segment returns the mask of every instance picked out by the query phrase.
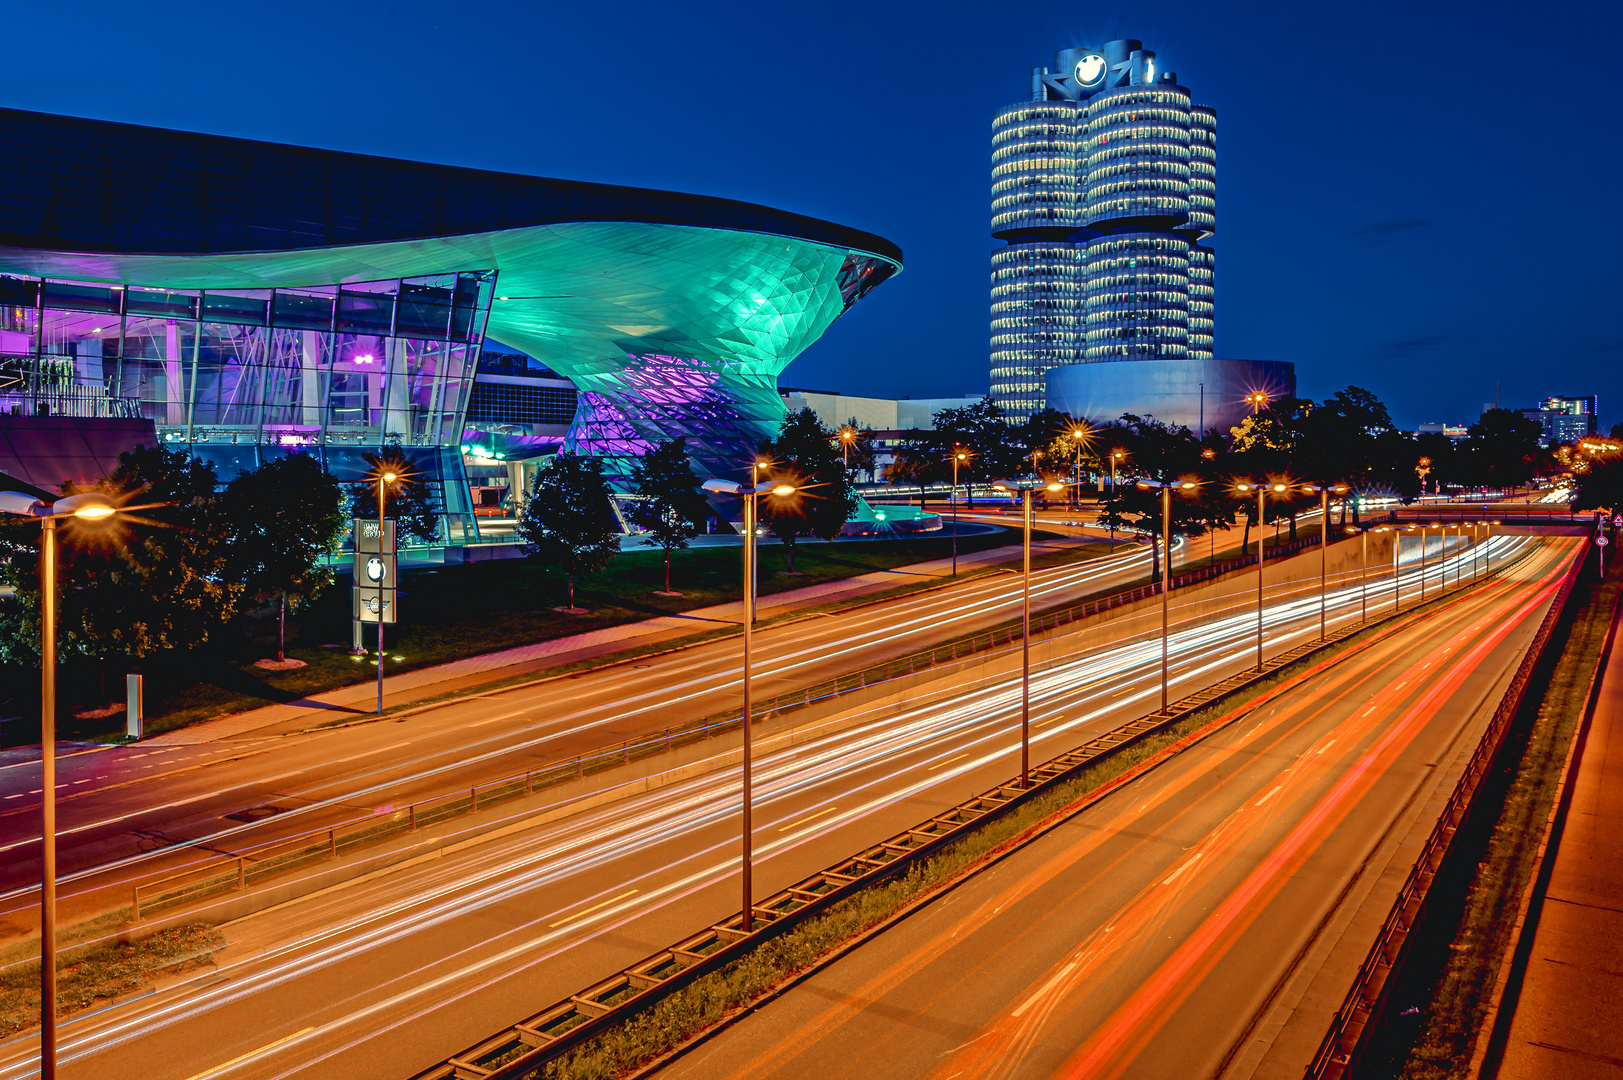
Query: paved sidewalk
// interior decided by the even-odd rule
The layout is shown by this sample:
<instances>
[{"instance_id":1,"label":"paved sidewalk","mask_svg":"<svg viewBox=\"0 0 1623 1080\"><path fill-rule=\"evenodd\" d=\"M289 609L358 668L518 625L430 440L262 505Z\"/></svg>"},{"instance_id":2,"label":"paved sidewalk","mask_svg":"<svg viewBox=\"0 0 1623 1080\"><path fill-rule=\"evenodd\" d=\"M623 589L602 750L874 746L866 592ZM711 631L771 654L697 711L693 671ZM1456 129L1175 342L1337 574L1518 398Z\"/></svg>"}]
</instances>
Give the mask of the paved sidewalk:
<instances>
[{"instance_id":1,"label":"paved sidewalk","mask_svg":"<svg viewBox=\"0 0 1623 1080\"><path fill-rule=\"evenodd\" d=\"M1572 799L1561 835L1498 1072L1499 1080L1580 1080L1623 1077L1623 648L1614 648L1603 671L1595 711L1573 780Z\"/></svg>"},{"instance_id":2,"label":"paved sidewalk","mask_svg":"<svg viewBox=\"0 0 1623 1080\"><path fill-rule=\"evenodd\" d=\"M385 703L397 705L494 682L522 673L524 669L541 670L672 641L703 631L740 624L743 602L732 602L539 642L384 677ZM349 715L361 716L376 707L376 683L365 681L333 691L196 724L142 740L146 744L183 745L214 741L305 720L313 724ZM760 597L757 608L764 619L839 601L857 599L924 579L947 579L951 568L950 558L893 568ZM959 556L960 573L1020 558L1019 544Z\"/></svg>"}]
</instances>

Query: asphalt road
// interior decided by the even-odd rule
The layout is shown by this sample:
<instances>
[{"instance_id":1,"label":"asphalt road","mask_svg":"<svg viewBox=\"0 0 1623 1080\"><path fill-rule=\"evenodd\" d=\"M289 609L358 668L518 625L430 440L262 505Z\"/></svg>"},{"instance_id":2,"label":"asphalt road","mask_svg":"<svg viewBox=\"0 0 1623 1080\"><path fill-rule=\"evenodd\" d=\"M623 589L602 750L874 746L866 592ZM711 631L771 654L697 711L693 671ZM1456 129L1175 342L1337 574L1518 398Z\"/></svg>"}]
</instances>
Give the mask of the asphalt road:
<instances>
[{"instance_id":1,"label":"asphalt road","mask_svg":"<svg viewBox=\"0 0 1623 1080\"><path fill-rule=\"evenodd\" d=\"M228 847L244 823L225 816L256 808L274 808L277 826L287 834L352 819L360 813L497 779L552 761L736 708L740 697L737 640L727 639L493 696L455 702L407 718L302 734L260 735L181 746L65 747L59 763L59 864L65 903L72 905L74 876L188 841ZM1019 594L1009 573L766 628L757 635L755 689L758 700L1007 621L1019 612ZM33 922L26 897L5 895L27 887L39 877L39 765L32 756L0 766L0 939ZM1114 557L1034 572L1034 606L1059 607L1091 594L1113 592L1148 572L1148 552L1133 549Z\"/></svg>"},{"instance_id":2,"label":"asphalt road","mask_svg":"<svg viewBox=\"0 0 1623 1080\"><path fill-rule=\"evenodd\" d=\"M213 972L72 1022L64 1031L63 1077L337 1077L399 1080L737 908L737 770L724 767L632 800L609 804L546 827L264 911L224 928L230 943ZM757 896L763 896L1009 776L1017 763L1018 682L1007 674L943 701L915 701L869 712L848 729L762 758L757 769ZM1042 760L1153 707L1158 694L1158 643L1140 641L1063 658L1033 678L1033 760ZM1252 663L1254 622L1240 614L1181 628L1173 640L1180 694ZM1317 632L1317 597L1271 610L1270 648L1286 649ZM0 1080L29 1075L35 1039L24 1035L0 1047ZM1357 591L1334 596L1333 624L1358 614Z\"/></svg>"},{"instance_id":3,"label":"asphalt road","mask_svg":"<svg viewBox=\"0 0 1623 1080\"><path fill-rule=\"evenodd\" d=\"M675 1078L822 1078L1208 1077L1227 1075L1300 1075L1307 1056L1288 1061L1256 1044L1274 996L1303 969L1343 898L1365 872L1379 873L1378 852L1412 821L1449 761L1468 752L1546 608L1572 545L1562 544L1519 568L1511 581L1464 596L1291 690L1075 817L777 999L660 1073ZM1376 892L1368 900L1383 914L1392 897ZM1296 1040L1295 1054L1309 1056L1318 1043ZM1355 948L1343 991L1363 954Z\"/></svg>"}]
</instances>

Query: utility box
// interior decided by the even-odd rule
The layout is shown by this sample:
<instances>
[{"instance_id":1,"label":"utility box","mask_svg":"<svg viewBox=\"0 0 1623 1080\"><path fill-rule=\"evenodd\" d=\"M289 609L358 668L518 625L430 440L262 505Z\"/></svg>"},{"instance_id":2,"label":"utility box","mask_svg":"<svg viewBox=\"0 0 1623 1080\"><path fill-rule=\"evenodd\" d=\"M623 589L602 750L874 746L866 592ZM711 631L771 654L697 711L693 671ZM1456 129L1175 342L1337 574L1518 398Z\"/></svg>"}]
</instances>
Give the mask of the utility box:
<instances>
[{"instance_id":1,"label":"utility box","mask_svg":"<svg viewBox=\"0 0 1623 1080\"><path fill-rule=\"evenodd\" d=\"M126 712L127 722L127 738L138 740L144 736L143 674L128 674L126 678L127 692Z\"/></svg>"}]
</instances>

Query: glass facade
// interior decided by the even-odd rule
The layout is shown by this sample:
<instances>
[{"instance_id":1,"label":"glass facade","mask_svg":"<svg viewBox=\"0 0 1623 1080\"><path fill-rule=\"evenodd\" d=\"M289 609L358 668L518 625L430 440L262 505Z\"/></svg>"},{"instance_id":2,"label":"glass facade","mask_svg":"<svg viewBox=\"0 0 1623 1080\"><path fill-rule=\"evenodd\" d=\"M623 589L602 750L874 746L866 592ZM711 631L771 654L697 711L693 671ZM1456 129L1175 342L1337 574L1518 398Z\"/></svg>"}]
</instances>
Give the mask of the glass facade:
<instances>
[{"instance_id":1,"label":"glass facade","mask_svg":"<svg viewBox=\"0 0 1623 1080\"><path fill-rule=\"evenodd\" d=\"M1210 107L1194 105L1174 73L1157 71L1154 53L1127 39L1096 49L1070 49L1056 55L1054 68L1033 72L1033 100L1006 107L993 120L992 233L1007 244L991 257L991 395L1014 423L1043 407L1046 371L1056 366L1127 359L1211 359L1214 345L1215 258L1202 242L1216 230L1216 116Z\"/></svg>"},{"instance_id":2,"label":"glass facade","mask_svg":"<svg viewBox=\"0 0 1623 1080\"><path fill-rule=\"evenodd\" d=\"M208 290L0 275L0 410L14 415L131 418L152 420L161 443L189 449L212 462L224 481L281 453L307 452L319 455L342 481L359 479L366 469L360 454L398 443L432 474L445 509L448 542L461 542L472 527L456 453L467 404L493 292L494 272L472 271L376 281L282 288Z\"/></svg>"}]
</instances>

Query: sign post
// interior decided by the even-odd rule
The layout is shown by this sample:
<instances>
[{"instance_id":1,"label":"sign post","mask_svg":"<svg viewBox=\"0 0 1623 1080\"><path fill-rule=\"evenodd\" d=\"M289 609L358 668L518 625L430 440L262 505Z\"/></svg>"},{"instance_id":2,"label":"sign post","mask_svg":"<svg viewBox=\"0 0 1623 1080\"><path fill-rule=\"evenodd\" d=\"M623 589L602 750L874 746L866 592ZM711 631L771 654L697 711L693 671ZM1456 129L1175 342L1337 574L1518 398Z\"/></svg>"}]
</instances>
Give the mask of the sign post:
<instances>
[{"instance_id":1,"label":"sign post","mask_svg":"<svg viewBox=\"0 0 1623 1080\"><path fill-rule=\"evenodd\" d=\"M354 542L354 556L352 598L352 614L356 623L375 623L378 628L378 714L383 712L384 625L397 622L397 582L396 523L388 520L354 518L352 522Z\"/></svg>"}]
</instances>

